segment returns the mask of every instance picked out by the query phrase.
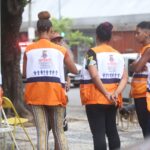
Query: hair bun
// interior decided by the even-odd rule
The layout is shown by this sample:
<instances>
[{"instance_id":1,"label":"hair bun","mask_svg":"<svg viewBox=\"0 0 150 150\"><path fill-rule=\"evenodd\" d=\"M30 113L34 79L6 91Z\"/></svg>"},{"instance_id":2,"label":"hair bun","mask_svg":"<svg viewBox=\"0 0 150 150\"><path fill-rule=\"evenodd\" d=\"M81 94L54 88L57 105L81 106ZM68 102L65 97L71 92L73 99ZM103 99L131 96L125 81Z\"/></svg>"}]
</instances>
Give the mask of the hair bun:
<instances>
[{"instance_id":1,"label":"hair bun","mask_svg":"<svg viewBox=\"0 0 150 150\"><path fill-rule=\"evenodd\" d=\"M50 13L47 11L40 11L42 12L38 13L38 16L39 20L44 19L49 19L50 17Z\"/></svg>"}]
</instances>

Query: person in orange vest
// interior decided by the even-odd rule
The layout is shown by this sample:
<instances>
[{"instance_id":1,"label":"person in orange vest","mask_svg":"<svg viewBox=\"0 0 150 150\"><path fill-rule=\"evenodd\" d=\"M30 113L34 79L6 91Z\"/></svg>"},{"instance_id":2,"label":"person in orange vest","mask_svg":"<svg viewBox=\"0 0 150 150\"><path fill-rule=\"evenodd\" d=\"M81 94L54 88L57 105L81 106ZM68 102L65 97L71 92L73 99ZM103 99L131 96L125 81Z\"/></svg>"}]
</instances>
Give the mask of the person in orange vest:
<instances>
[{"instance_id":1,"label":"person in orange vest","mask_svg":"<svg viewBox=\"0 0 150 150\"><path fill-rule=\"evenodd\" d=\"M146 21L143 21L138 24L136 28L136 33L135 37L138 42L143 45L143 47L140 52L141 54L137 61L134 62L131 66L132 68L135 72L131 85L132 86L131 93L132 97L134 98L135 106L139 123L142 130L142 131L144 138L150 136L150 108L148 111L147 106L149 106L150 105L150 101L145 100L149 98L150 86L150 72L149 68L150 56L150 22ZM146 94L146 90L147 92L147 97ZM147 81L148 78L148 83ZM148 88L148 92L147 90Z\"/></svg>"},{"instance_id":2,"label":"person in orange vest","mask_svg":"<svg viewBox=\"0 0 150 150\"><path fill-rule=\"evenodd\" d=\"M50 41L61 46L63 46L67 48L68 52L73 59L73 55L69 49L67 44L66 43L63 39L63 37L57 32L53 32L53 33L50 40L52 40ZM67 93L68 92L70 88L70 83L71 85L70 81L71 83L70 79L71 78L67 75L68 71L65 72L66 86L65 84L66 88Z\"/></svg>"},{"instance_id":3,"label":"person in orange vest","mask_svg":"<svg viewBox=\"0 0 150 150\"><path fill-rule=\"evenodd\" d=\"M62 37L58 32L53 32L53 33L50 40L54 43L65 47L68 48L67 44L65 42L63 39L63 35ZM68 72L65 67L65 81L66 79L65 88L67 93L68 92L69 91L71 82L70 79L70 77L68 76ZM68 124L66 116L67 114L66 110L65 108L64 119L63 123L64 127L64 131L67 131L68 129ZM69 49L68 50L68 52L72 55ZM68 100L68 97L66 92L66 94Z\"/></svg>"},{"instance_id":4,"label":"person in orange vest","mask_svg":"<svg viewBox=\"0 0 150 150\"><path fill-rule=\"evenodd\" d=\"M49 21L50 16L49 12L43 11L38 14L39 21L38 19L37 24L37 29L39 36L39 40L30 45L28 45L25 51L24 57L23 70L23 76L26 77L25 92L25 100L28 105L30 105L33 111L33 114L37 131L37 150L47 150L49 146L48 145L48 141L49 131L51 128L54 136L55 150L68 150L68 146L66 138L64 133L63 126L64 113L67 102L65 91L64 65L65 64L70 72L76 74L78 73L77 69L66 48L62 46L54 44L49 40L52 34L52 24L50 20Z\"/></svg>"},{"instance_id":5,"label":"person in orange vest","mask_svg":"<svg viewBox=\"0 0 150 150\"><path fill-rule=\"evenodd\" d=\"M81 72L81 77L80 92L82 103L85 107L88 120L93 137L94 145L94 150L107 150L105 135L107 136L108 140L109 149L120 149L120 140L117 129L116 124L116 114L118 107L121 107L122 103L122 98L121 94L123 90L126 85L128 76L125 69L125 65L123 57L120 53L109 45L109 42L111 38L113 25L108 22L104 22L99 25L96 30L96 35L97 45L93 48L90 49L87 53L86 58L84 61L84 66Z\"/></svg>"}]
</instances>

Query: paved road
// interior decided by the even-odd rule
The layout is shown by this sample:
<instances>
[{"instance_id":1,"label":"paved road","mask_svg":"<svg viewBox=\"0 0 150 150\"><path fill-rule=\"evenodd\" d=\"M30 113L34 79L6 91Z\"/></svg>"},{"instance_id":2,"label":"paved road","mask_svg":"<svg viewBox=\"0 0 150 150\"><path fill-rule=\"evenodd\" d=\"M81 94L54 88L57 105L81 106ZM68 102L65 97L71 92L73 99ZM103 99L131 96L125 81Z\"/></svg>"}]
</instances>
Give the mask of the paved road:
<instances>
[{"instance_id":1,"label":"paved road","mask_svg":"<svg viewBox=\"0 0 150 150\"><path fill-rule=\"evenodd\" d=\"M79 89L77 88L73 89L72 88L68 94L69 96L69 102L67 110L67 114L69 122L69 131L66 132L66 135L68 139L69 145L69 149L72 150L93 150L93 146L91 133L89 127L85 113L84 107L81 105L79 95ZM129 126L128 130L124 130L123 132L121 125L120 121L119 120L118 128L121 140L122 149L123 148L127 150L130 150L130 148L126 148L129 146L135 143L138 143L143 140L142 136L141 131L137 123L130 123ZM20 150L32 150L32 149L29 143L25 140L18 140L20 139L25 136L21 128L17 128L17 132L16 134L17 140L19 144ZM36 132L35 127L28 127L27 129L31 137L34 144L36 145ZM49 150L53 150L53 138L52 133L50 133L49 142L50 147ZM124 125L127 125L125 119L124 121ZM10 148L9 145L7 150L11 149ZM145 150L149 150L147 149L142 149ZM8 139L10 138L8 137L7 137ZM0 150L4 150L2 149L0 149Z\"/></svg>"},{"instance_id":2,"label":"paved road","mask_svg":"<svg viewBox=\"0 0 150 150\"><path fill-rule=\"evenodd\" d=\"M81 136L80 140L81 140L80 144L79 143L77 144L72 148L72 145L71 148L70 146L71 150L91 150L93 149L92 145L92 138L91 134L87 120L85 112L84 106L81 105L80 97L79 88L72 88L68 94L69 100L68 109L68 116L69 120L70 118L75 120L74 122L70 122L70 129L68 133L66 134L68 135L70 135L69 133L71 133L75 135L73 136L79 138L77 137ZM122 148L125 148L135 143L139 143L139 141L143 141L141 130L136 120L135 121L134 123L129 122L129 127L127 130L125 129L127 126L128 125L126 120L124 120L123 125L124 126L123 128L120 120L119 118L118 125L118 130L120 135ZM70 143L72 143L70 136L68 136ZM78 145L80 148L74 149L76 148L74 147ZM83 146L80 147L80 145L81 145ZM76 143L78 141L77 139Z\"/></svg>"},{"instance_id":3,"label":"paved road","mask_svg":"<svg viewBox=\"0 0 150 150\"><path fill-rule=\"evenodd\" d=\"M68 93L69 101L68 105L71 106L81 106L80 93L79 88L71 88L69 92Z\"/></svg>"}]
</instances>

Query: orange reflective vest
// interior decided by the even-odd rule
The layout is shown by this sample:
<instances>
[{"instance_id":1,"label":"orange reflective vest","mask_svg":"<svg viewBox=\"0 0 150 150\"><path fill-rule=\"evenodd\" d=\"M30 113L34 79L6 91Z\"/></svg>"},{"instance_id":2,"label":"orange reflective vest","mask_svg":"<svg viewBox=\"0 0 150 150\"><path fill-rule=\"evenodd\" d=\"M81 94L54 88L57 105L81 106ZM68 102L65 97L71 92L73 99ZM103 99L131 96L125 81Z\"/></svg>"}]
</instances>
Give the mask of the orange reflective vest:
<instances>
[{"instance_id":1,"label":"orange reflective vest","mask_svg":"<svg viewBox=\"0 0 150 150\"><path fill-rule=\"evenodd\" d=\"M148 90L148 92L146 94L147 107L147 109L150 113L150 90Z\"/></svg>"},{"instance_id":2,"label":"orange reflective vest","mask_svg":"<svg viewBox=\"0 0 150 150\"><path fill-rule=\"evenodd\" d=\"M50 42L51 41L44 39L42 39L28 46L27 47L25 53L27 61L26 70L26 77L27 79L25 87L25 99L27 103L27 104L38 105L47 105L52 106L57 105L61 105L65 106L67 102L66 99L64 85L65 87L64 70L64 58L66 53L66 49L65 48Z\"/></svg>"},{"instance_id":3,"label":"orange reflective vest","mask_svg":"<svg viewBox=\"0 0 150 150\"><path fill-rule=\"evenodd\" d=\"M117 51L111 47L105 44L104 44L91 49L96 53L97 65L99 75L104 87L105 87L108 92L114 92L117 88L120 81L123 75L124 69L124 60L121 54ZM112 105L109 101L96 87L93 83L89 73L85 66L86 66L86 60L84 60L84 64L83 68L81 72L81 77L80 92L82 104L99 104ZM122 97L120 93L118 100L118 105L121 105L122 103Z\"/></svg>"},{"instance_id":4,"label":"orange reflective vest","mask_svg":"<svg viewBox=\"0 0 150 150\"><path fill-rule=\"evenodd\" d=\"M147 91L146 95L147 107L147 108L150 113L150 62L147 63L148 72L147 85Z\"/></svg>"},{"instance_id":5,"label":"orange reflective vest","mask_svg":"<svg viewBox=\"0 0 150 150\"><path fill-rule=\"evenodd\" d=\"M145 71L138 73L134 73L133 76L131 83L131 92L130 90L131 97L135 98L146 97L146 92L147 86L146 88L147 82L147 71ZM137 62L148 47L149 49L150 45L150 44L147 45L143 47L137 60Z\"/></svg>"}]
</instances>

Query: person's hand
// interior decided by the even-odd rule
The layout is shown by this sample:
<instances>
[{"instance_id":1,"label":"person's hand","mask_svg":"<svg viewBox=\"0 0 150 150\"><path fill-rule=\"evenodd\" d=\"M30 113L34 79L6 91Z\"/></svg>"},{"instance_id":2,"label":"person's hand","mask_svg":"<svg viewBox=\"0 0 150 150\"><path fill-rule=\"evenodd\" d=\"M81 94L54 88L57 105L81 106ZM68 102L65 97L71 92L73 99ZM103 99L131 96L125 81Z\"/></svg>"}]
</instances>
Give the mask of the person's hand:
<instances>
[{"instance_id":1,"label":"person's hand","mask_svg":"<svg viewBox=\"0 0 150 150\"><path fill-rule=\"evenodd\" d=\"M105 95L106 98L112 103L111 97L111 93L107 92Z\"/></svg>"},{"instance_id":2,"label":"person's hand","mask_svg":"<svg viewBox=\"0 0 150 150\"><path fill-rule=\"evenodd\" d=\"M129 68L128 66L129 71L133 73L134 71L133 70L135 67L137 63L137 61L133 61L130 65L129 63Z\"/></svg>"},{"instance_id":3,"label":"person's hand","mask_svg":"<svg viewBox=\"0 0 150 150\"><path fill-rule=\"evenodd\" d=\"M147 66L144 66L142 70L143 71L147 71L148 70Z\"/></svg>"},{"instance_id":4,"label":"person's hand","mask_svg":"<svg viewBox=\"0 0 150 150\"><path fill-rule=\"evenodd\" d=\"M65 85L66 92L68 92L70 88L70 83L68 82L66 82Z\"/></svg>"},{"instance_id":5,"label":"person's hand","mask_svg":"<svg viewBox=\"0 0 150 150\"><path fill-rule=\"evenodd\" d=\"M71 83L70 77L68 75L66 80L65 87L67 93L70 89Z\"/></svg>"},{"instance_id":6,"label":"person's hand","mask_svg":"<svg viewBox=\"0 0 150 150\"><path fill-rule=\"evenodd\" d=\"M115 106L117 106L118 97L118 93L116 92L114 92L113 94L112 92L111 99Z\"/></svg>"},{"instance_id":7,"label":"person's hand","mask_svg":"<svg viewBox=\"0 0 150 150\"><path fill-rule=\"evenodd\" d=\"M135 61L134 61L130 64L128 65L132 66L135 66L137 63L136 59Z\"/></svg>"}]
</instances>

